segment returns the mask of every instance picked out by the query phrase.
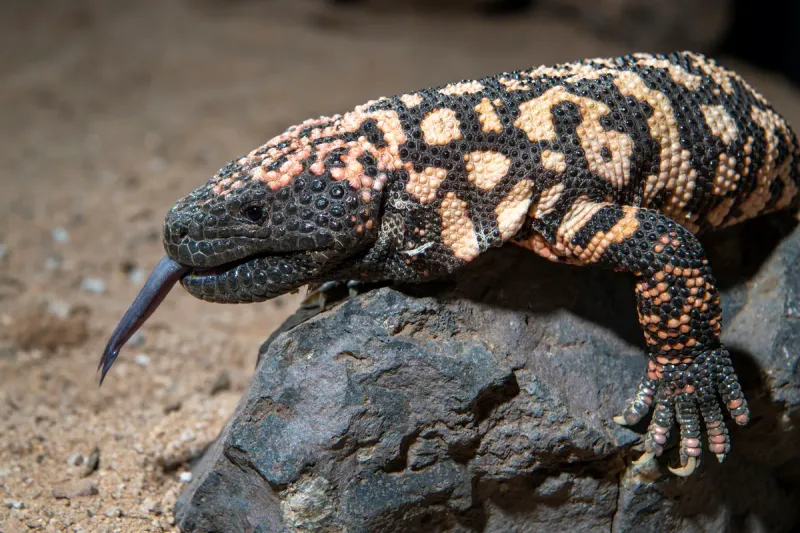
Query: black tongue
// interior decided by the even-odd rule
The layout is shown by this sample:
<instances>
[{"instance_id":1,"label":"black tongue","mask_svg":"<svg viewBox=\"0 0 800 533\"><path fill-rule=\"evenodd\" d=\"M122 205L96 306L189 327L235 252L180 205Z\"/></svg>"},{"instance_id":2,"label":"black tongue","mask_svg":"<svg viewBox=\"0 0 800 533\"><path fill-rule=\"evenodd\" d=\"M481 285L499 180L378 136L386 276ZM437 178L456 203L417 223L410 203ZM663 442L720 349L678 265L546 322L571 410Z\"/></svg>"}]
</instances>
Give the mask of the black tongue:
<instances>
[{"instance_id":1,"label":"black tongue","mask_svg":"<svg viewBox=\"0 0 800 533\"><path fill-rule=\"evenodd\" d=\"M124 315L112 334L107 344L97 369L102 369L100 385L117 357L120 350L128 340L145 322L160 304L177 281L187 273L189 268L179 264L165 255L159 262L150 275L142 289Z\"/></svg>"}]
</instances>

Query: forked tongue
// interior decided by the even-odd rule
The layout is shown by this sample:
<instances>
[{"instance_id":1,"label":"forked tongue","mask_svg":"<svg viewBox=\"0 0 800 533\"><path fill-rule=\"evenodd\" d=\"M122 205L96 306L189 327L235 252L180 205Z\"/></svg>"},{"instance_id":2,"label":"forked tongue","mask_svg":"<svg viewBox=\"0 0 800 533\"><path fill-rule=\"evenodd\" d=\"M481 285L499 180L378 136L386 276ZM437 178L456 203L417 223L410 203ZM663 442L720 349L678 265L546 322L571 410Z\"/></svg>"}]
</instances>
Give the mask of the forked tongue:
<instances>
[{"instance_id":1,"label":"forked tongue","mask_svg":"<svg viewBox=\"0 0 800 533\"><path fill-rule=\"evenodd\" d=\"M141 290L116 327L109 340L97 369L102 368L100 385L117 357L120 350L130 338L145 322L157 308L177 281L188 272L189 268L181 265L166 256L161 259L152 272Z\"/></svg>"}]
</instances>

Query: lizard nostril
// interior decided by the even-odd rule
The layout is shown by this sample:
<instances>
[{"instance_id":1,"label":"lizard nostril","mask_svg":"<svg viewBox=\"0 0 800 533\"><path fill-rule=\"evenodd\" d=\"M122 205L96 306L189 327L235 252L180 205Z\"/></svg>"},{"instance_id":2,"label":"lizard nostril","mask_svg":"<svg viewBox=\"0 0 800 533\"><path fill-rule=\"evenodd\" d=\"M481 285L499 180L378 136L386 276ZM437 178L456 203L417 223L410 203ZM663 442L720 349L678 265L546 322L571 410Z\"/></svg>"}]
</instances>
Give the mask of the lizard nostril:
<instances>
[{"instance_id":1,"label":"lizard nostril","mask_svg":"<svg viewBox=\"0 0 800 533\"><path fill-rule=\"evenodd\" d=\"M189 227L185 220L181 219L174 219L171 223L170 227L172 236L172 240L177 243L183 240L188 235L189 231Z\"/></svg>"}]
</instances>

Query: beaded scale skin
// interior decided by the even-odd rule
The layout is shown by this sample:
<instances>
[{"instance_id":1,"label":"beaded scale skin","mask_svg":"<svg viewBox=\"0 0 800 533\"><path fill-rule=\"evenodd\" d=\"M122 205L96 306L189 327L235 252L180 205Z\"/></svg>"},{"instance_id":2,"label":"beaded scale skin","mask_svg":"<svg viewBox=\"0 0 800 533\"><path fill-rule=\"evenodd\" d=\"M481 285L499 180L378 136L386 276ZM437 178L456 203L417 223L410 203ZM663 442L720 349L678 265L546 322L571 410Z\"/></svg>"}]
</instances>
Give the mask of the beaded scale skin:
<instances>
[{"instance_id":1,"label":"beaded scale skin","mask_svg":"<svg viewBox=\"0 0 800 533\"><path fill-rule=\"evenodd\" d=\"M705 425L709 449L721 461L731 448L722 405L741 426L748 422L748 408L728 353L720 341L721 307L711 268L695 235L781 209L796 208L800 178L797 138L787 123L742 77L693 52L662 55L639 54L522 70L371 101L346 114L308 120L225 166L208 182L177 202L166 217L164 240L172 275L193 295L212 302L257 302L306 286L330 280L421 282L452 273L482 253L510 241L555 262L602 266L635 275L639 319L650 354L644 378L615 422L632 425L652 411L641 462L659 456L676 421L680 432L680 467L671 470L680 476L693 473L701 455L701 417ZM117 354L107 351L101 363L107 371Z\"/></svg>"}]
</instances>

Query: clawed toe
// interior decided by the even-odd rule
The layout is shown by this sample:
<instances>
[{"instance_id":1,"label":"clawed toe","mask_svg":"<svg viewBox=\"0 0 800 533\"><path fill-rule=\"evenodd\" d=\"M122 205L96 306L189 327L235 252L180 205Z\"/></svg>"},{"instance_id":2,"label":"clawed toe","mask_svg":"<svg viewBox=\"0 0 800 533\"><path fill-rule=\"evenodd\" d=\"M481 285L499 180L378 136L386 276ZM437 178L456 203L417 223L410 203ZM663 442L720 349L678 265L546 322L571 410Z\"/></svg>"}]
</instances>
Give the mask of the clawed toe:
<instances>
[{"instance_id":1,"label":"clawed toe","mask_svg":"<svg viewBox=\"0 0 800 533\"><path fill-rule=\"evenodd\" d=\"M627 400L623 413L612 418L617 424L624 425L634 425L640 421L649 411L655 394L656 383L647 376L638 385L636 393L631 398Z\"/></svg>"},{"instance_id":2,"label":"clawed toe","mask_svg":"<svg viewBox=\"0 0 800 533\"><path fill-rule=\"evenodd\" d=\"M335 293L341 289L346 287L348 291L346 296L350 298L357 296L362 283L357 280L350 280L346 282L342 281L329 281L322 283L317 283L309 285L307 294L300 304L302 308L323 311L329 303L339 301Z\"/></svg>"},{"instance_id":3,"label":"clawed toe","mask_svg":"<svg viewBox=\"0 0 800 533\"><path fill-rule=\"evenodd\" d=\"M676 475L689 476L698 468L702 454L702 423L705 427L709 451L715 454L718 461L722 462L731 449L728 431L723 418L723 404L737 424L744 425L749 421L748 407L726 351L721 349L698 356L689 364L656 367L659 373L663 370L671 372L670 378L650 375L641 382L636 393L627 402L622 414L614 417L614 422L623 425L632 425L640 420L652 409L652 417L642 445L645 453L634 463L639 466L661 456L673 426L677 425L680 432L680 455L682 467L668 468Z\"/></svg>"},{"instance_id":4,"label":"clawed toe","mask_svg":"<svg viewBox=\"0 0 800 533\"><path fill-rule=\"evenodd\" d=\"M656 458L656 454L651 452L644 452L640 457L633 461L633 465L638 468L648 465Z\"/></svg>"},{"instance_id":5,"label":"clawed toe","mask_svg":"<svg viewBox=\"0 0 800 533\"><path fill-rule=\"evenodd\" d=\"M690 476L694 472L696 468L699 460L695 457L689 457L687 461L683 466L675 468L671 467L668 467L670 471L676 475L684 477Z\"/></svg>"}]
</instances>

